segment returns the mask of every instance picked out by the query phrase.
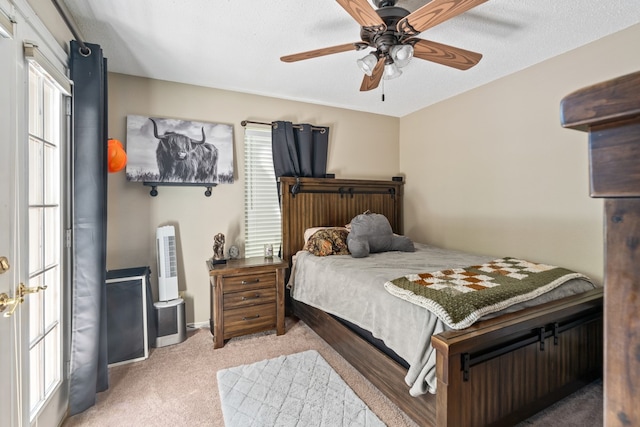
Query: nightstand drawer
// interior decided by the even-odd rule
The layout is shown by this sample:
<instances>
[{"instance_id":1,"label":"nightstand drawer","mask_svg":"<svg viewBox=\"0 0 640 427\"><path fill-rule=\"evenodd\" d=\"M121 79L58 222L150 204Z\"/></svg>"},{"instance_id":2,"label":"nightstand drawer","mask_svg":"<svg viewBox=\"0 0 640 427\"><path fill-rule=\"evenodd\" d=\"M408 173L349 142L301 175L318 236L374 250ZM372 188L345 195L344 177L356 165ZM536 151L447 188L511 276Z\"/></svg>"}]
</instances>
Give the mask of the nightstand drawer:
<instances>
[{"instance_id":1,"label":"nightstand drawer","mask_svg":"<svg viewBox=\"0 0 640 427\"><path fill-rule=\"evenodd\" d=\"M224 312L224 339L264 330L272 329L276 327L276 308L275 304L264 304L240 309L229 310Z\"/></svg>"},{"instance_id":2,"label":"nightstand drawer","mask_svg":"<svg viewBox=\"0 0 640 427\"><path fill-rule=\"evenodd\" d=\"M275 290L275 280L276 282L275 272L269 272L265 273L245 274L234 276L226 276L223 280L223 292L225 293L245 290L249 290L267 287L273 287Z\"/></svg>"},{"instance_id":3,"label":"nightstand drawer","mask_svg":"<svg viewBox=\"0 0 640 427\"><path fill-rule=\"evenodd\" d=\"M253 290L249 290L241 292L225 293L224 296L224 310L261 304L270 303L275 303L276 297L276 291L274 286L269 288L262 288Z\"/></svg>"}]
</instances>

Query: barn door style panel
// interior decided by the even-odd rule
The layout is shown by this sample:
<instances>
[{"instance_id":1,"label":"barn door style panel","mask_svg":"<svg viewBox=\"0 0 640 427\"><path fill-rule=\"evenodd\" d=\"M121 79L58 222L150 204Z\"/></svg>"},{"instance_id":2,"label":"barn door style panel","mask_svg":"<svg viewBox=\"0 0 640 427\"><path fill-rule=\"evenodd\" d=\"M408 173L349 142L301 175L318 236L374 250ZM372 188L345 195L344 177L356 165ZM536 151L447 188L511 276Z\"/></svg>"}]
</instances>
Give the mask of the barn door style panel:
<instances>
[{"instance_id":1,"label":"barn door style panel","mask_svg":"<svg viewBox=\"0 0 640 427\"><path fill-rule=\"evenodd\" d=\"M579 311L572 307L563 317L552 315L552 311L562 307L562 300L547 305L548 313L535 317L514 313L501 317L496 321L502 321L501 328L491 327L491 321L481 322L470 328L458 331L448 331L433 337L431 342L437 351L438 389L436 396L438 400L437 425L460 426L514 425L600 377L603 357L602 342L602 289L596 289L581 296ZM460 402L475 402L472 406Z\"/></svg>"}]
</instances>

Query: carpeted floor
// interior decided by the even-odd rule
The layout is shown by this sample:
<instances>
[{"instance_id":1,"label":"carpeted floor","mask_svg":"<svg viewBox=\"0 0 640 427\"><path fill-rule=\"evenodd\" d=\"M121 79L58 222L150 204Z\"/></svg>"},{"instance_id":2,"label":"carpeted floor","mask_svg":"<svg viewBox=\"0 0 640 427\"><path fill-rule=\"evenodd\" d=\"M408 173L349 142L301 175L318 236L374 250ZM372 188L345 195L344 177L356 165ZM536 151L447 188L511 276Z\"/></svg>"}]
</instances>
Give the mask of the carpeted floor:
<instances>
[{"instance_id":1,"label":"carpeted floor","mask_svg":"<svg viewBox=\"0 0 640 427\"><path fill-rule=\"evenodd\" d=\"M598 380L587 386L579 390L570 396L528 419L518 424L518 427L537 426L542 427L597 427L603 425L603 388L602 381Z\"/></svg>"},{"instance_id":2,"label":"carpeted floor","mask_svg":"<svg viewBox=\"0 0 640 427\"><path fill-rule=\"evenodd\" d=\"M83 413L70 417L63 423L63 427L84 426L92 427L121 426L131 425L149 427L172 426L205 426L224 427L216 376L219 370L312 349L317 350L322 356L355 392L388 427L417 427L414 423L310 329L303 323L287 318L286 335L278 336L272 331L232 339L223 348L212 350L212 336L207 328L188 332L188 339L180 344L152 350L148 360L110 368L110 389L97 395L97 404ZM602 426L602 383L594 383L520 425L525 426Z\"/></svg>"}]
</instances>

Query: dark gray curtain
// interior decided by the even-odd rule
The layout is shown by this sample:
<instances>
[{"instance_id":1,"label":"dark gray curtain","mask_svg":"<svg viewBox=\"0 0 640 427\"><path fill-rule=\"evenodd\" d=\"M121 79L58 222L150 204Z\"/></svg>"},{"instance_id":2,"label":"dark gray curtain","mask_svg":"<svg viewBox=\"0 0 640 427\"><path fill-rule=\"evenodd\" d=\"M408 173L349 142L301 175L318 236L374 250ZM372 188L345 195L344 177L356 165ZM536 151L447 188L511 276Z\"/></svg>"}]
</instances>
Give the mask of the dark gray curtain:
<instances>
[{"instance_id":1,"label":"dark gray curtain","mask_svg":"<svg viewBox=\"0 0 640 427\"><path fill-rule=\"evenodd\" d=\"M320 127L307 124L294 124L284 121L275 121L272 126L272 150L274 167L276 178L283 176L306 177L325 177L326 173L329 131L329 127Z\"/></svg>"},{"instance_id":2,"label":"dark gray curtain","mask_svg":"<svg viewBox=\"0 0 640 427\"><path fill-rule=\"evenodd\" d=\"M74 415L94 405L97 392L106 390L108 386L106 315L106 247L107 143L106 60L99 45L87 44L91 51L87 54L80 51L78 43L71 41L70 70L73 84L72 177L72 253L71 328L70 414Z\"/></svg>"},{"instance_id":3,"label":"dark gray curtain","mask_svg":"<svg viewBox=\"0 0 640 427\"><path fill-rule=\"evenodd\" d=\"M278 182L276 183L278 198L281 203L281 190L278 179L283 176L324 178L326 174L326 169L328 148L329 128L315 126L308 124L295 124L285 121L277 121L272 123L272 152L275 175ZM282 243L277 255L282 257Z\"/></svg>"}]
</instances>

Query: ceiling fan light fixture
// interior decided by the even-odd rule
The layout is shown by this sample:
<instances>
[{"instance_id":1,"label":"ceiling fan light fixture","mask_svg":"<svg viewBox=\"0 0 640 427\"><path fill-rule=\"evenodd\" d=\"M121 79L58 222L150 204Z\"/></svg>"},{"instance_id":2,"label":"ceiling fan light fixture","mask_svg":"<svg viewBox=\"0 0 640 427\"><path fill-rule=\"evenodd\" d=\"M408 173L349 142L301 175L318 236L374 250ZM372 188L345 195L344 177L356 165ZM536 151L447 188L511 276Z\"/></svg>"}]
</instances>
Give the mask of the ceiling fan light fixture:
<instances>
[{"instance_id":1,"label":"ceiling fan light fixture","mask_svg":"<svg viewBox=\"0 0 640 427\"><path fill-rule=\"evenodd\" d=\"M404 44L402 45L396 45L391 48L390 54L395 64L399 67L403 67L407 65L410 61L413 56L414 50L412 45L408 44Z\"/></svg>"},{"instance_id":2,"label":"ceiling fan light fixture","mask_svg":"<svg viewBox=\"0 0 640 427\"><path fill-rule=\"evenodd\" d=\"M402 74L402 72L395 63L389 63L384 66L384 70L383 79L388 80L394 79L398 77Z\"/></svg>"},{"instance_id":3,"label":"ceiling fan light fixture","mask_svg":"<svg viewBox=\"0 0 640 427\"><path fill-rule=\"evenodd\" d=\"M357 60L357 64L360 69L368 76L372 76L374 68L377 64L378 60L376 56L372 52L362 58Z\"/></svg>"}]
</instances>

